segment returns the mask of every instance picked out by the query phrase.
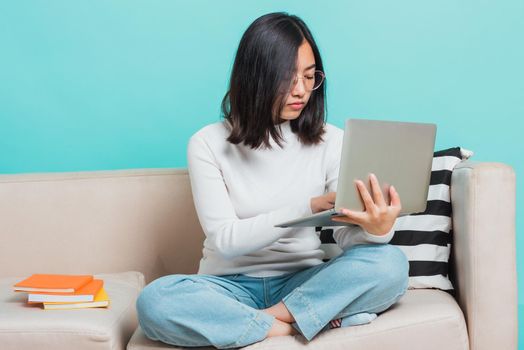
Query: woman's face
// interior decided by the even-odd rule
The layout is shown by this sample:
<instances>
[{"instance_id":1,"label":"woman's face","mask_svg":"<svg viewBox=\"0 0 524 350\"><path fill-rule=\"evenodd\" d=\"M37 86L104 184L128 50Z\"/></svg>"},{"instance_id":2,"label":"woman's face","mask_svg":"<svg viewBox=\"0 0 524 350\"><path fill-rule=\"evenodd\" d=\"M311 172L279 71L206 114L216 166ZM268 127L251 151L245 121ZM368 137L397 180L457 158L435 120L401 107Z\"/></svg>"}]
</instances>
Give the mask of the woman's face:
<instances>
[{"instance_id":1,"label":"woman's face","mask_svg":"<svg viewBox=\"0 0 524 350\"><path fill-rule=\"evenodd\" d=\"M281 112L281 122L298 118L309 99L312 91L306 90L304 76L313 76L315 69L315 58L310 44L305 39L298 50L296 68L296 73L298 77L296 84L292 85L285 99L286 100L285 105Z\"/></svg>"}]
</instances>

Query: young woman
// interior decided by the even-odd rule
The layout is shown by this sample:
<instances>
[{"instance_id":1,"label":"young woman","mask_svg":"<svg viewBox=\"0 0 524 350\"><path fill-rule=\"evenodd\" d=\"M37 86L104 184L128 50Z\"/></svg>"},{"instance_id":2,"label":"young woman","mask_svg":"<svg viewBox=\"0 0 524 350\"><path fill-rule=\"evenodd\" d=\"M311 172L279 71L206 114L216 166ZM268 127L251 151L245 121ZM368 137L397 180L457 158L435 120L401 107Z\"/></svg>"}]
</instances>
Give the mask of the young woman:
<instances>
[{"instance_id":1,"label":"young woman","mask_svg":"<svg viewBox=\"0 0 524 350\"><path fill-rule=\"evenodd\" d=\"M344 252L325 263L315 227L275 228L276 223L333 208L342 143L343 130L325 122L325 85L322 60L318 49L308 28L300 18L283 13L272 13L260 17L251 24L240 41L231 76L229 89L222 103L224 120L202 128L191 137L188 146L188 168L196 211L206 237L198 273L190 275L176 274L156 279L144 289L137 302L139 322L148 338L179 346L214 346L218 348L242 347L272 336L302 334L308 341L324 329L368 323L393 304L406 292L408 280L408 261L400 249L388 244L394 234L393 225L400 211L400 198L391 186L390 191L391 202L386 204L376 177L370 175L371 194L360 180L355 183L367 208L364 212L344 211L346 216L338 219L348 225L335 227L334 239Z\"/></svg>"}]
</instances>

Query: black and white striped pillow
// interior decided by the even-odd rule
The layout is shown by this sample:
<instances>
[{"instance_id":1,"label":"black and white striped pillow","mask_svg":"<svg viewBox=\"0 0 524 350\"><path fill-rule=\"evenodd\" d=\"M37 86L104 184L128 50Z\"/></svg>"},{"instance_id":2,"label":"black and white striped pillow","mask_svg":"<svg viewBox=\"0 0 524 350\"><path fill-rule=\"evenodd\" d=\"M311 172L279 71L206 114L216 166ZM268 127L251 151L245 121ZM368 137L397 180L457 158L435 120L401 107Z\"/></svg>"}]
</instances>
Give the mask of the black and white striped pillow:
<instances>
[{"instance_id":1,"label":"black and white striped pillow","mask_svg":"<svg viewBox=\"0 0 524 350\"><path fill-rule=\"evenodd\" d=\"M424 288L436 288L452 292L453 287L449 277L448 267L452 237L451 205L450 188L452 171L459 162L470 157L474 152L457 147L435 152L432 164L432 170L426 210L421 213L416 213L400 217L395 222L395 235L389 244L398 246L406 255L410 263L409 284L409 289ZM333 227L316 227L316 232L320 231L321 248L326 252L324 261L328 261L342 252L333 239Z\"/></svg>"}]
</instances>

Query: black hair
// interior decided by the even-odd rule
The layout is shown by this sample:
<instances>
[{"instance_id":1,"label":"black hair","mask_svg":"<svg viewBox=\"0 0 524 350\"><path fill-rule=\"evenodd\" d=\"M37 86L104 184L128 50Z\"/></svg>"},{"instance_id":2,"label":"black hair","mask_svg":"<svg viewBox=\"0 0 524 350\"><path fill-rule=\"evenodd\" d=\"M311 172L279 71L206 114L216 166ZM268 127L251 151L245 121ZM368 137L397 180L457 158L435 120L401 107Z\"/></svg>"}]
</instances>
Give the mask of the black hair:
<instances>
[{"instance_id":1,"label":"black hair","mask_svg":"<svg viewBox=\"0 0 524 350\"><path fill-rule=\"evenodd\" d=\"M228 122L231 133L227 140L234 144L244 143L254 149L264 145L270 149L269 136L271 136L281 148L282 135L278 126L280 120L280 113L285 104L290 85L296 71L296 61L300 45L306 40L311 47L314 55L317 70L323 70L323 65L318 48L309 29L299 17L282 12L268 13L258 18L247 28L240 41L236 54L229 84L229 88L222 101L221 107L224 119ZM299 118L290 121L291 130L298 135L299 140L306 145L316 144L323 140L326 107L325 98L326 86L325 81L319 88L313 91Z\"/></svg>"}]
</instances>

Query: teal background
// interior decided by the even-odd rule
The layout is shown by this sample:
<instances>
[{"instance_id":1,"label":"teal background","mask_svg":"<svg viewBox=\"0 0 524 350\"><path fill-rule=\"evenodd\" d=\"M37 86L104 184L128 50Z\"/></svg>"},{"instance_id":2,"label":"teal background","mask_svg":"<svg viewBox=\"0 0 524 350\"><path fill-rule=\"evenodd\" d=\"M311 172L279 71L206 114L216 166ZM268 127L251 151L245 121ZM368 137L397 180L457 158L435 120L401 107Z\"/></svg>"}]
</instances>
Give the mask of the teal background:
<instances>
[{"instance_id":1,"label":"teal background","mask_svg":"<svg viewBox=\"0 0 524 350\"><path fill-rule=\"evenodd\" d=\"M513 166L517 175L517 233L523 231L522 208L523 189L520 179L524 170L523 120L524 114L524 1L489 1L310 1L115 1L17 1L0 2L0 173L51 172L156 167L186 167L186 145L189 137L201 127L219 120L221 100L226 90L234 55L242 33L253 20L268 12L285 11L303 18L312 31L323 57L328 87L328 122L341 127L348 116L438 123L437 149L460 146L473 150L475 160L504 162ZM518 271L521 276L524 270L523 238L517 234ZM524 278L519 277L519 301L524 304ZM524 305L519 304L520 320L524 311Z\"/></svg>"}]
</instances>

